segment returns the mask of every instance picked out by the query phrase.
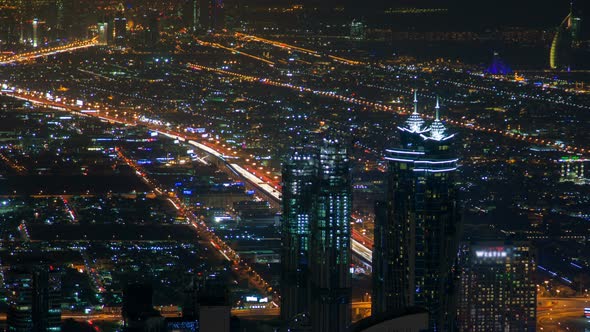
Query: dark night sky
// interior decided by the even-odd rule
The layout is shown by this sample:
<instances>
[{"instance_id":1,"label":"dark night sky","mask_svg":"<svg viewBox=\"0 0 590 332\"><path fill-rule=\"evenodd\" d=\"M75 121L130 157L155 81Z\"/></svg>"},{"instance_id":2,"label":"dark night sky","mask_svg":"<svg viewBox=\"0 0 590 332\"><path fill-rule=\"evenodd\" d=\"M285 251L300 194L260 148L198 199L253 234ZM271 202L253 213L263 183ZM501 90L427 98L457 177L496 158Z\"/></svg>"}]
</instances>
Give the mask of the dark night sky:
<instances>
[{"instance_id":1,"label":"dark night sky","mask_svg":"<svg viewBox=\"0 0 590 332\"><path fill-rule=\"evenodd\" d=\"M332 7L339 5L348 8L355 8L364 12L392 7L430 7L449 8L451 17L459 23L467 25L485 25L496 26L501 25L543 27L552 27L559 23L567 14L569 10L569 0L252 0L269 5L299 3L321 7ZM590 0L577 0L576 5L583 14L586 25L590 25Z\"/></svg>"}]
</instances>

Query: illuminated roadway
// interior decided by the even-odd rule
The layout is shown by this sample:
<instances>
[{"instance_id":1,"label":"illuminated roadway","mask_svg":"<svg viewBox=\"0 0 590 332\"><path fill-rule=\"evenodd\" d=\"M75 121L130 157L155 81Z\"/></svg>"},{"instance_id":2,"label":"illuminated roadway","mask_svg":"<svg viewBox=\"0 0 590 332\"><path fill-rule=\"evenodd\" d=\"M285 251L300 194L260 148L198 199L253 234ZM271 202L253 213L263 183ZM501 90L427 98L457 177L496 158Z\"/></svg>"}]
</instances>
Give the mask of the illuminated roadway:
<instances>
[{"instance_id":1,"label":"illuminated roadway","mask_svg":"<svg viewBox=\"0 0 590 332\"><path fill-rule=\"evenodd\" d=\"M201 45L210 47L219 48L232 52L234 54L245 56L265 63L271 66L275 66L275 63L271 61L239 50L236 48L227 47L218 43L209 42L201 40L194 38L195 41Z\"/></svg>"},{"instance_id":2,"label":"illuminated roadway","mask_svg":"<svg viewBox=\"0 0 590 332\"><path fill-rule=\"evenodd\" d=\"M319 57L322 55L317 51L313 50L288 44L283 42L271 40L256 36L252 35L247 35L236 31L235 36L242 39L254 41L267 44L290 51L295 51L317 57ZM327 54L326 56L331 59L331 60L349 65L364 65L364 62L348 59L332 55Z\"/></svg>"},{"instance_id":3,"label":"illuminated roadway","mask_svg":"<svg viewBox=\"0 0 590 332\"><path fill-rule=\"evenodd\" d=\"M396 110L391 107L382 104L361 99L343 96L329 91L321 91L268 79L245 75L220 69L203 66L196 64L188 64L189 68L196 70L203 70L240 78L249 81L311 93L322 96L337 99L341 101L372 108L382 111L396 112L400 114L408 114L402 110ZM447 119L450 124L473 130L498 134L510 138L531 143L551 146L569 152L587 152L586 148L558 144L552 141L529 137L500 130ZM42 49L32 52L3 58L1 63L9 63L64 52L72 51L77 49L96 45L98 39L94 38L89 40L83 41L48 49ZM230 168L258 188L277 201L281 199L280 192L276 181L272 184L236 163L227 164ZM370 264L372 256L372 245L366 246L366 237L353 232L351 243L352 250ZM254 36L237 33L236 36L269 44L274 46L302 52L319 57L318 51L303 48ZM74 108L70 105L40 98L34 98L18 94L14 92L5 94L56 108L79 113L82 108ZM204 144L188 139L188 143L224 161L224 154ZM132 122L102 115L90 113L84 115L89 115L113 122L131 125L136 125L136 121ZM156 130L173 137L177 137L183 140L190 138L177 132L172 134L156 126L147 126L151 129ZM346 59L330 56L328 57L351 64L362 64ZM238 51L210 42L208 46L221 47L230 51Z\"/></svg>"},{"instance_id":4,"label":"illuminated roadway","mask_svg":"<svg viewBox=\"0 0 590 332\"><path fill-rule=\"evenodd\" d=\"M584 307L589 305L587 298L561 298L552 300L558 301L555 305L539 307L537 317L540 330L555 331L570 326L582 326L589 323L582 316ZM43 105L47 107L68 111L81 115L97 117L103 120L130 125L134 125L138 123L94 113L81 113L81 108L44 99L44 97L37 97L22 93L6 91L2 94ZM147 127L173 138L180 138L190 144L225 161L225 155L217 150L188 138L192 138L152 125ZM238 164L232 163L231 167L258 187L277 199L280 199L280 192L270 185L266 186L265 182ZM368 262L371 262L372 251L362 244L366 239L353 232L353 237L357 238L351 240L352 251ZM278 309L268 309L235 310L236 315L251 316L261 316L278 314ZM88 317L96 319L108 318L114 315L99 314L90 316L72 314L72 317ZM207 227L199 223L193 213L194 220L190 223L196 228ZM184 208L179 200L173 200L174 204L179 210ZM550 299L540 298L538 302L546 301Z\"/></svg>"},{"instance_id":5,"label":"illuminated roadway","mask_svg":"<svg viewBox=\"0 0 590 332\"><path fill-rule=\"evenodd\" d=\"M116 312L95 312L88 314L81 312L62 312L61 316L62 320L71 319L82 321L121 321L122 317L120 313ZM276 307L269 308L243 309L232 308L231 315L239 317L260 318L277 318L280 313L280 308ZM177 306L161 306L160 309L162 316L170 318L181 317L181 312L179 311ZM352 302L351 306L353 310L363 309L366 310L371 310L371 302ZM6 321L6 313L0 313L0 321ZM121 308L115 308L119 310Z\"/></svg>"},{"instance_id":6,"label":"illuminated roadway","mask_svg":"<svg viewBox=\"0 0 590 332\"><path fill-rule=\"evenodd\" d=\"M84 48L92 47L98 45L98 41L97 37L90 39L81 41L77 41L70 43L64 45L46 48L40 48L29 52L0 57L0 65L3 65L20 62L27 61L38 58L52 55L60 53L69 52Z\"/></svg>"},{"instance_id":7,"label":"illuminated roadway","mask_svg":"<svg viewBox=\"0 0 590 332\"><path fill-rule=\"evenodd\" d=\"M585 297L573 297L571 298L538 298L537 317L537 331L586 331L590 328L590 323L588 319L584 318L584 307L590 307L590 300Z\"/></svg>"}]
</instances>

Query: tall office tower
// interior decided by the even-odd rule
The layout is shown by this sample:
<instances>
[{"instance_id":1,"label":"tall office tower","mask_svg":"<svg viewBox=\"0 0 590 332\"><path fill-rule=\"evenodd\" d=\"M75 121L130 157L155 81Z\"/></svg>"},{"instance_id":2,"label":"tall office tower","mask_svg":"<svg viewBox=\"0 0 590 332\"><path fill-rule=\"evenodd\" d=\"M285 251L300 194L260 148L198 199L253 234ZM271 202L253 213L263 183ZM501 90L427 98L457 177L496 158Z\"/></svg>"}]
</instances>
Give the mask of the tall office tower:
<instances>
[{"instance_id":1,"label":"tall office tower","mask_svg":"<svg viewBox=\"0 0 590 332\"><path fill-rule=\"evenodd\" d=\"M71 38L88 38L88 26L93 25L96 21L97 17L91 13L92 4L90 4L86 1L74 0L61 0L57 3L58 9L57 21L61 29L60 38L70 39Z\"/></svg>"},{"instance_id":2,"label":"tall office tower","mask_svg":"<svg viewBox=\"0 0 590 332\"><path fill-rule=\"evenodd\" d=\"M283 164L282 178L283 184L282 196L283 210L282 233L283 239L281 263L282 263L281 278L281 319L286 322L299 319L305 319L305 315L309 314L310 298L309 270L310 258L310 229L311 221L314 216L315 195L317 184L317 154L312 148L294 148Z\"/></svg>"},{"instance_id":3,"label":"tall office tower","mask_svg":"<svg viewBox=\"0 0 590 332\"><path fill-rule=\"evenodd\" d=\"M54 2L55 10L55 27L57 38L63 38L67 37L65 33L65 22L64 18L65 12L65 7L64 0L57 0Z\"/></svg>"},{"instance_id":4,"label":"tall office tower","mask_svg":"<svg viewBox=\"0 0 590 332\"><path fill-rule=\"evenodd\" d=\"M385 158L388 162L386 202L378 203L376 207L375 240L373 255L373 313L378 314L391 312L414 306L425 307L429 312L429 325L432 330L442 331L451 329L454 318L451 269L456 255L459 220L454 176L458 160L452 152L451 143L454 136L447 134L445 127L439 117L439 104L437 99L435 120L428 129L424 125L424 121L418 113L418 101L414 98L414 111L400 130L401 147L396 149L386 149Z\"/></svg>"},{"instance_id":5,"label":"tall office tower","mask_svg":"<svg viewBox=\"0 0 590 332\"><path fill-rule=\"evenodd\" d=\"M318 183L314 209L315 215L311 222L311 283L312 301L310 318L313 331L346 331L350 325L351 317L350 231L351 208L352 204L350 166L347 147L342 141L334 138L324 138L320 145L318 165Z\"/></svg>"},{"instance_id":6,"label":"tall office tower","mask_svg":"<svg viewBox=\"0 0 590 332\"><path fill-rule=\"evenodd\" d=\"M334 331L346 331L350 324L351 315L350 234L351 194L351 181L347 146L341 141L334 138L323 138L319 144L293 149L283 166L283 207L282 292L281 315L291 330Z\"/></svg>"},{"instance_id":7,"label":"tall office tower","mask_svg":"<svg viewBox=\"0 0 590 332\"><path fill-rule=\"evenodd\" d=\"M98 28L98 44L101 45L107 45L108 43L108 29L109 31L108 23L104 22L100 22L97 24Z\"/></svg>"},{"instance_id":8,"label":"tall office tower","mask_svg":"<svg viewBox=\"0 0 590 332\"><path fill-rule=\"evenodd\" d=\"M0 5L0 46L7 45L12 45L18 43L19 28L19 24L17 8L6 5Z\"/></svg>"},{"instance_id":9,"label":"tall office tower","mask_svg":"<svg viewBox=\"0 0 590 332\"><path fill-rule=\"evenodd\" d=\"M572 0L570 4L570 12L568 22L567 24L570 31L572 42L572 46L576 47L580 45L581 40L582 26L582 19L578 12L574 9L574 1Z\"/></svg>"},{"instance_id":10,"label":"tall office tower","mask_svg":"<svg viewBox=\"0 0 590 332\"><path fill-rule=\"evenodd\" d=\"M201 8L199 0L185 0L182 9L182 18L184 26L190 31L193 32L197 31L200 27L200 16Z\"/></svg>"},{"instance_id":11,"label":"tall office tower","mask_svg":"<svg viewBox=\"0 0 590 332\"><path fill-rule=\"evenodd\" d=\"M32 46L34 47L38 47L40 42L39 20L36 17L32 22Z\"/></svg>"},{"instance_id":12,"label":"tall office tower","mask_svg":"<svg viewBox=\"0 0 590 332\"><path fill-rule=\"evenodd\" d=\"M46 36L48 40L52 41L61 39L66 37L63 32L63 26L64 22L63 18L64 14L64 0L55 0L45 4L44 8L41 12L40 18L44 19L46 23L46 27L47 31Z\"/></svg>"},{"instance_id":13,"label":"tall office tower","mask_svg":"<svg viewBox=\"0 0 590 332\"><path fill-rule=\"evenodd\" d=\"M10 274L8 286L9 292L9 308L7 314L7 331L24 332L59 331L61 327L61 275L57 272L46 266L42 265L31 269L29 268L20 270Z\"/></svg>"},{"instance_id":14,"label":"tall office tower","mask_svg":"<svg viewBox=\"0 0 590 332\"><path fill-rule=\"evenodd\" d=\"M200 26L208 30L218 30L223 29L225 24L224 17L224 5L223 0L201 0L200 20L201 18Z\"/></svg>"},{"instance_id":15,"label":"tall office tower","mask_svg":"<svg viewBox=\"0 0 590 332\"><path fill-rule=\"evenodd\" d=\"M119 4L117 8L117 12L114 18L114 41L115 45L122 46L126 45L127 37L127 20L125 14L124 8L122 4Z\"/></svg>"},{"instance_id":16,"label":"tall office tower","mask_svg":"<svg viewBox=\"0 0 590 332\"><path fill-rule=\"evenodd\" d=\"M8 331L14 331L18 332L23 331L29 331L32 327L32 311L31 309L33 300L32 279L32 274L24 272L19 272L9 276L8 289L9 298L8 296L9 307L7 313L7 323Z\"/></svg>"},{"instance_id":17,"label":"tall office tower","mask_svg":"<svg viewBox=\"0 0 590 332\"><path fill-rule=\"evenodd\" d=\"M536 287L533 281L535 266L535 259L531 248L527 242L508 243L496 241L485 241L481 242L461 244L459 252L460 280L458 314L458 331L528 331L532 332L536 330Z\"/></svg>"},{"instance_id":18,"label":"tall office tower","mask_svg":"<svg viewBox=\"0 0 590 332\"><path fill-rule=\"evenodd\" d=\"M146 33L145 38L145 45L148 47L153 47L157 45L160 40L159 17L160 13L156 10L150 9L145 16L147 30L144 32Z\"/></svg>"},{"instance_id":19,"label":"tall office tower","mask_svg":"<svg viewBox=\"0 0 590 332\"><path fill-rule=\"evenodd\" d=\"M364 40L366 37L366 27L363 21L353 19L350 26L350 37L351 39L360 40Z\"/></svg>"},{"instance_id":20,"label":"tall office tower","mask_svg":"<svg viewBox=\"0 0 590 332\"><path fill-rule=\"evenodd\" d=\"M151 331L156 332L165 331L165 322L159 311L155 310L152 303L153 290L150 285L138 283L134 283L126 286L123 293L123 299L122 314L124 322L123 327L123 331L127 332L138 331Z\"/></svg>"}]
</instances>

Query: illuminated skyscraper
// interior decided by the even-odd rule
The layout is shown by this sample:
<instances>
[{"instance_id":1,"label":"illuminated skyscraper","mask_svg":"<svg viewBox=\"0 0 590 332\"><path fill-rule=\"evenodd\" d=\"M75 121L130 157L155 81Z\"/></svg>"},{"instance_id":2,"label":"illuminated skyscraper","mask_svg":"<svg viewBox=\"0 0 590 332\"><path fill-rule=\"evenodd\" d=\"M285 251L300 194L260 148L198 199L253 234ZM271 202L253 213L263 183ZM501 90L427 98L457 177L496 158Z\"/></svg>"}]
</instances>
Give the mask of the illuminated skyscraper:
<instances>
[{"instance_id":1,"label":"illuminated skyscraper","mask_svg":"<svg viewBox=\"0 0 590 332\"><path fill-rule=\"evenodd\" d=\"M100 22L97 24L98 28L98 41L99 45L107 45L108 41L108 23L104 22Z\"/></svg>"},{"instance_id":2,"label":"illuminated skyscraper","mask_svg":"<svg viewBox=\"0 0 590 332\"><path fill-rule=\"evenodd\" d=\"M324 138L320 145L318 179L318 189L315 208L316 216L311 225L311 268L312 298L311 315L312 331L347 331L351 321L351 315L350 230L351 208L352 204L350 166L347 147L341 140L333 138Z\"/></svg>"},{"instance_id":3,"label":"illuminated skyscraper","mask_svg":"<svg viewBox=\"0 0 590 332\"><path fill-rule=\"evenodd\" d=\"M568 22L568 27L571 37L573 46L577 46L581 40L582 18L579 16L574 7L574 0L570 4L570 12Z\"/></svg>"},{"instance_id":4,"label":"illuminated skyscraper","mask_svg":"<svg viewBox=\"0 0 590 332\"><path fill-rule=\"evenodd\" d=\"M150 9L146 14L144 18L146 23L145 40L145 45L148 47L152 47L156 46L159 42L160 38L159 19L160 14L157 10Z\"/></svg>"},{"instance_id":5,"label":"illuminated skyscraper","mask_svg":"<svg viewBox=\"0 0 590 332\"><path fill-rule=\"evenodd\" d=\"M18 43L19 27L18 13L16 8L9 8L6 6L0 9L0 45L10 45Z\"/></svg>"},{"instance_id":6,"label":"illuminated skyscraper","mask_svg":"<svg viewBox=\"0 0 590 332\"><path fill-rule=\"evenodd\" d=\"M360 40L364 40L366 37L366 30L365 32L366 27L365 25L362 21L354 19L351 23L350 28L350 38L353 39Z\"/></svg>"},{"instance_id":7,"label":"illuminated skyscraper","mask_svg":"<svg viewBox=\"0 0 590 332\"><path fill-rule=\"evenodd\" d=\"M351 276L350 271L350 234L351 184L347 146L340 140L333 138L324 138L316 147L295 149L284 164L283 173L283 208L282 295L281 317L288 322L291 329L293 325L310 322L312 331L346 331L350 323Z\"/></svg>"},{"instance_id":8,"label":"illuminated skyscraper","mask_svg":"<svg viewBox=\"0 0 590 332\"><path fill-rule=\"evenodd\" d=\"M61 326L61 277L60 273L47 266L42 265L34 268L15 269L10 275L7 285L9 291L7 319L7 331L24 332L59 331Z\"/></svg>"},{"instance_id":9,"label":"illuminated skyscraper","mask_svg":"<svg viewBox=\"0 0 590 332\"><path fill-rule=\"evenodd\" d=\"M40 35L39 28L39 21L36 17L32 22L32 46L34 47L38 47L39 45L39 33Z\"/></svg>"},{"instance_id":10,"label":"illuminated skyscraper","mask_svg":"<svg viewBox=\"0 0 590 332\"><path fill-rule=\"evenodd\" d=\"M582 21L581 17L577 15L573 0L570 5L570 12L563 20L557 29L551 44L549 60L551 69L556 69L565 68L570 66L570 59L572 48L579 46L580 42Z\"/></svg>"},{"instance_id":11,"label":"illuminated skyscraper","mask_svg":"<svg viewBox=\"0 0 590 332\"><path fill-rule=\"evenodd\" d=\"M127 20L125 16L124 8L122 4L119 4L116 15L114 19L114 40L115 44L119 46L123 46L126 44L127 36Z\"/></svg>"},{"instance_id":12,"label":"illuminated skyscraper","mask_svg":"<svg viewBox=\"0 0 590 332\"><path fill-rule=\"evenodd\" d=\"M386 201L376 205L375 244L373 254L373 313L378 314L396 311L413 306L423 307L429 310L430 328L434 330L449 330L454 319L451 270L456 254L456 243L459 221L454 178L458 160L453 153L451 143L454 135L447 133L444 125L439 116L439 104L437 99L435 120L428 129L424 126L424 122L418 113L418 105L415 97L415 108L403 127L399 127L402 146L396 149L387 149L385 158L388 162L388 173Z\"/></svg>"},{"instance_id":13,"label":"illuminated skyscraper","mask_svg":"<svg viewBox=\"0 0 590 332\"><path fill-rule=\"evenodd\" d=\"M200 0L185 0L182 9L182 17L184 24L190 31L194 32L198 30L200 26L201 21L200 20L201 11Z\"/></svg>"},{"instance_id":14,"label":"illuminated skyscraper","mask_svg":"<svg viewBox=\"0 0 590 332\"><path fill-rule=\"evenodd\" d=\"M225 24L224 17L224 5L223 0L201 0L200 18L201 22L200 23L201 27L210 30L218 30L223 29Z\"/></svg>"},{"instance_id":15,"label":"illuminated skyscraper","mask_svg":"<svg viewBox=\"0 0 590 332\"><path fill-rule=\"evenodd\" d=\"M459 251L460 283L458 302L458 325L459 331L471 332L504 331L527 331L534 332L536 328L536 286L534 282L535 260L532 250L527 242L508 243L495 241L485 241L483 242L462 244Z\"/></svg>"},{"instance_id":16,"label":"illuminated skyscraper","mask_svg":"<svg viewBox=\"0 0 590 332\"><path fill-rule=\"evenodd\" d=\"M283 216L282 229L283 241L282 252L281 317L283 321L287 322L297 319L303 319L309 314L310 296L309 272L311 219L315 217L314 210L317 181L317 154L313 149L299 148L294 148L292 152L283 165L282 177L283 181Z\"/></svg>"}]
</instances>

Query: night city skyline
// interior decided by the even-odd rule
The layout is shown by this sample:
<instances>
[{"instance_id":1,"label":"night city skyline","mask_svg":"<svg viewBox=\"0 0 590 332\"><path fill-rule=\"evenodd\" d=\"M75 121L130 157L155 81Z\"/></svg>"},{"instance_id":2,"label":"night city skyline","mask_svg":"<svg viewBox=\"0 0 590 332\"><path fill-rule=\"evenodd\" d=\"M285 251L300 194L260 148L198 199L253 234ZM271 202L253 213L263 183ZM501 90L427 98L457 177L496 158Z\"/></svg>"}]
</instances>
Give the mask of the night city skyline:
<instances>
[{"instance_id":1,"label":"night city skyline","mask_svg":"<svg viewBox=\"0 0 590 332\"><path fill-rule=\"evenodd\" d=\"M381 331L418 332L523 331L588 332L590 328L590 9L589 1L347 0L0 0L0 331L191 332L368 332Z\"/></svg>"}]
</instances>

